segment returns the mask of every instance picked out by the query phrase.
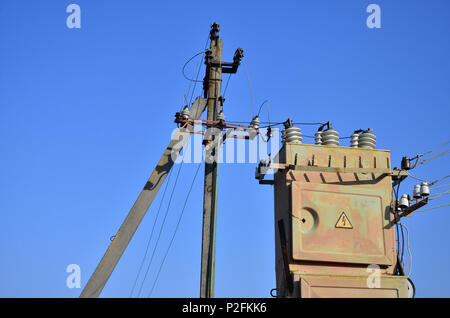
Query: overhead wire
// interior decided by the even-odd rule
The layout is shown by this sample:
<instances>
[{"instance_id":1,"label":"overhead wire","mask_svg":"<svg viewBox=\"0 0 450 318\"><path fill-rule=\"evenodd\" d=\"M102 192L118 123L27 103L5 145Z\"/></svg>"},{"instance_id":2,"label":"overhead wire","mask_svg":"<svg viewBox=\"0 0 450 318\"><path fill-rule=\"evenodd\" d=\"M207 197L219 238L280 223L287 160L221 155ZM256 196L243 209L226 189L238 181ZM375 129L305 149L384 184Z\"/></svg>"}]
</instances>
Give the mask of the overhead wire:
<instances>
[{"instance_id":1,"label":"overhead wire","mask_svg":"<svg viewBox=\"0 0 450 318\"><path fill-rule=\"evenodd\" d=\"M446 184L442 185L433 187L430 187L430 189L436 189L445 187L450 186L450 184Z\"/></svg>"},{"instance_id":2,"label":"overhead wire","mask_svg":"<svg viewBox=\"0 0 450 318\"><path fill-rule=\"evenodd\" d=\"M416 168L415 167L428 161L436 158L446 154L448 151L448 150L443 153L440 154L431 158L424 160L420 162L417 160L420 158L435 151L436 150L448 144L450 141L447 141L428 151L417 155L411 158L412 160L416 159L416 160L415 164L410 168L412 169Z\"/></svg>"},{"instance_id":3,"label":"overhead wire","mask_svg":"<svg viewBox=\"0 0 450 318\"><path fill-rule=\"evenodd\" d=\"M412 158L419 158L432 152L433 152L443 146L449 143L450 141L447 141L434 148L428 151L417 155Z\"/></svg>"},{"instance_id":4,"label":"overhead wire","mask_svg":"<svg viewBox=\"0 0 450 318\"><path fill-rule=\"evenodd\" d=\"M177 174L172 190L171 195L170 195L168 204L164 217L163 221L161 225L155 245L151 256L150 261L147 267L142 283L138 293L138 298L142 291L142 289L144 284L150 268L155 255L155 254L165 223L170 207L175 189L176 189L177 182L181 171L183 166L184 161L182 161L178 170Z\"/></svg>"},{"instance_id":5,"label":"overhead wire","mask_svg":"<svg viewBox=\"0 0 450 318\"><path fill-rule=\"evenodd\" d=\"M419 165L423 164L427 162L442 156L450 152L450 149L449 149L445 150L445 151L438 154L434 156L421 161L417 163L414 167L418 166Z\"/></svg>"},{"instance_id":6,"label":"overhead wire","mask_svg":"<svg viewBox=\"0 0 450 318\"><path fill-rule=\"evenodd\" d=\"M444 207L450 206L450 204L446 204L438 206L425 209L417 210L414 212L422 212L435 209L439 208Z\"/></svg>"},{"instance_id":7,"label":"overhead wire","mask_svg":"<svg viewBox=\"0 0 450 318\"><path fill-rule=\"evenodd\" d=\"M194 85L190 99L189 104L193 103L192 102L192 101L196 87L197 83L202 81L198 81L198 77L200 72L201 67L201 62L203 62L204 57L203 55L200 63L200 64L199 64L195 80ZM210 39L208 34L204 49L204 52L206 52L209 41Z\"/></svg>"},{"instance_id":8,"label":"overhead wire","mask_svg":"<svg viewBox=\"0 0 450 318\"><path fill-rule=\"evenodd\" d=\"M182 73L186 80L193 82L203 82L198 80L192 79L186 76L185 72L185 68L189 62L193 60L196 57L201 54L204 54L206 50L204 50L196 54L187 60L182 68Z\"/></svg>"},{"instance_id":9,"label":"overhead wire","mask_svg":"<svg viewBox=\"0 0 450 318\"><path fill-rule=\"evenodd\" d=\"M129 297L131 298L137 283L139 277L147 256L150 244L152 240L154 231L164 200L168 186L170 182L170 178L172 174L172 170L170 170L167 177L167 181L160 203L152 228L151 233L149 237L146 249L143 257L133 285Z\"/></svg>"},{"instance_id":10,"label":"overhead wire","mask_svg":"<svg viewBox=\"0 0 450 318\"><path fill-rule=\"evenodd\" d=\"M414 176L409 173L408 172L408 176L419 181L426 182L430 185L428 186L432 186L437 183L449 177L450 177L450 175L445 176L432 182L428 182L428 181ZM431 187L433 188L431 189L440 188L438 187ZM442 187L446 186L449 184L441 186L440 187Z\"/></svg>"},{"instance_id":11,"label":"overhead wire","mask_svg":"<svg viewBox=\"0 0 450 318\"><path fill-rule=\"evenodd\" d=\"M223 94L222 93L223 98L225 98L225 94L227 90L230 80L232 73L230 73L227 80L225 88Z\"/></svg>"},{"instance_id":12,"label":"overhead wire","mask_svg":"<svg viewBox=\"0 0 450 318\"><path fill-rule=\"evenodd\" d=\"M435 194L430 195L430 200L433 200L438 198L442 196L450 193L450 190L447 191Z\"/></svg>"},{"instance_id":13,"label":"overhead wire","mask_svg":"<svg viewBox=\"0 0 450 318\"><path fill-rule=\"evenodd\" d=\"M169 244L164 255L163 259L161 263L149 294L148 293L148 297L150 297L155 287L162 269L167 256L169 252L176 235L180 225L186 206L191 192L196 179L196 178L201 166L201 164L199 164L196 171L192 181L185 200L184 203L182 210L179 216L177 224L174 232L172 236Z\"/></svg>"},{"instance_id":14,"label":"overhead wire","mask_svg":"<svg viewBox=\"0 0 450 318\"><path fill-rule=\"evenodd\" d=\"M445 176L441 178L434 181L430 184L431 186L449 177L450 177L450 175L446 175L448 176Z\"/></svg>"},{"instance_id":15,"label":"overhead wire","mask_svg":"<svg viewBox=\"0 0 450 318\"><path fill-rule=\"evenodd\" d=\"M419 181L425 182L429 182L425 180L414 176L412 175L408 172L408 176Z\"/></svg>"}]
</instances>

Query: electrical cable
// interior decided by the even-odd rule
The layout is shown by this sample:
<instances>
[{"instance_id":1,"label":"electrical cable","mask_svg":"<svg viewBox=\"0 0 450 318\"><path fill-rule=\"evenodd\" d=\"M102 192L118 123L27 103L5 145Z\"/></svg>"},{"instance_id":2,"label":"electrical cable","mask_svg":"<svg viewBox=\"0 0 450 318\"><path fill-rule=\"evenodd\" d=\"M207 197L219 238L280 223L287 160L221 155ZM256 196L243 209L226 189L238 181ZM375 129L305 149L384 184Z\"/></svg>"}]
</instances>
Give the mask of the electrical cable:
<instances>
[{"instance_id":1,"label":"electrical cable","mask_svg":"<svg viewBox=\"0 0 450 318\"><path fill-rule=\"evenodd\" d=\"M138 293L138 298L141 293L144 284L150 268L160 239L168 213L170 207L174 192L175 191L178 179L183 166L184 161L182 161L178 170L177 174L169 200L168 204L161 227L159 232L158 237L153 250L150 260L149 264L147 267L141 286Z\"/></svg>"},{"instance_id":2,"label":"electrical cable","mask_svg":"<svg viewBox=\"0 0 450 318\"><path fill-rule=\"evenodd\" d=\"M445 204L443 205L442 205L430 208L419 210L414 211L416 212L422 212L435 209L443 207L450 206L450 204Z\"/></svg>"},{"instance_id":3,"label":"electrical cable","mask_svg":"<svg viewBox=\"0 0 450 318\"><path fill-rule=\"evenodd\" d=\"M407 279L410 283L413 290L413 293L411 298L415 298L416 290L416 288L412 280L408 277Z\"/></svg>"},{"instance_id":4,"label":"electrical cable","mask_svg":"<svg viewBox=\"0 0 450 318\"><path fill-rule=\"evenodd\" d=\"M412 175L409 173L408 172L408 176L419 181L425 182L429 183L429 186L431 186L449 177L450 177L450 175L448 175L439 179L436 180L432 182L431 183L423 179L421 179ZM439 187L435 187L433 188L437 188ZM444 186L446 186L445 184ZM441 187L443 187L442 185Z\"/></svg>"},{"instance_id":5,"label":"electrical cable","mask_svg":"<svg viewBox=\"0 0 450 318\"><path fill-rule=\"evenodd\" d=\"M232 73L230 73L228 77L224 91L222 95L222 96L225 100L225 94L227 90L229 82L230 82L230 80Z\"/></svg>"},{"instance_id":6,"label":"electrical cable","mask_svg":"<svg viewBox=\"0 0 450 318\"><path fill-rule=\"evenodd\" d=\"M441 178L434 181L430 184L431 186L449 177L450 177L450 175L448 175L446 176Z\"/></svg>"},{"instance_id":7,"label":"electrical cable","mask_svg":"<svg viewBox=\"0 0 450 318\"><path fill-rule=\"evenodd\" d=\"M430 195L430 200L433 200L438 198L442 196L450 193L450 190L443 192Z\"/></svg>"},{"instance_id":8,"label":"electrical cable","mask_svg":"<svg viewBox=\"0 0 450 318\"><path fill-rule=\"evenodd\" d=\"M423 179L418 178L412 175L408 172L408 176L419 181L425 182L429 182Z\"/></svg>"},{"instance_id":9,"label":"electrical cable","mask_svg":"<svg viewBox=\"0 0 450 318\"><path fill-rule=\"evenodd\" d=\"M413 262L412 254L410 250L409 239L409 233L408 229L405 225L400 222L401 227L404 228L405 228L407 235L407 247L410 259L409 273L408 273L407 277L409 278L411 274L412 270L412 266Z\"/></svg>"},{"instance_id":10,"label":"electrical cable","mask_svg":"<svg viewBox=\"0 0 450 318\"><path fill-rule=\"evenodd\" d=\"M400 235L399 224L396 222L397 241L397 257L401 259L400 260L402 263L402 258L400 258L400 248L402 245L402 251L403 249L403 242L400 241ZM400 185L401 183L399 182L397 186L397 190L395 192L395 188L393 189L395 198L395 211L394 213L396 214L395 218L397 219L398 200L398 196ZM400 171L399 170L398 176L400 175ZM404 237L402 240L403 241Z\"/></svg>"},{"instance_id":11,"label":"electrical cable","mask_svg":"<svg viewBox=\"0 0 450 318\"><path fill-rule=\"evenodd\" d=\"M170 180L172 170L170 170L167 177L167 181L160 203L152 228L144 255L141 263L135 280L129 296L131 298L135 288L137 284L138 279L145 261L153 235L154 231L160 212L166 193Z\"/></svg>"},{"instance_id":12,"label":"electrical cable","mask_svg":"<svg viewBox=\"0 0 450 318\"><path fill-rule=\"evenodd\" d=\"M191 104L196 87L197 83L202 81L198 81L198 77L200 72L201 66L200 68L201 64L202 63L200 63L198 68L196 78L194 84L194 85L190 99L189 104ZM209 35L208 34L204 49L205 52L206 50L208 45L209 39ZM203 61L204 56L202 56L201 62Z\"/></svg>"},{"instance_id":13,"label":"electrical cable","mask_svg":"<svg viewBox=\"0 0 450 318\"><path fill-rule=\"evenodd\" d=\"M399 222L401 237L401 256L400 258L403 268L405 268L404 261L404 244L405 242L404 237L404 233L402 225L401 227L401 222Z\"/></svg>"},{"instance_id":14,"label":"electrical cable","mask_svg":"<svg viewBox=\"0 0 450 318\"><path fill-rule=\"evenodd\" d=\"M258 111L257 116L259 116L261 111L262 107L265 103L269 103L269 100L265 100L260 106L260 107ZM270 124L270 119L269 122Z\"/></svg>"},{"instance_id":15,"label":"electrical cable","mask_svg":"<svg viewBox=\"0 0 450 318\"><path fill-rule=\"evenodd\" d=\"M177 233L180 224L191 192L196 179L196 178L201 166L201 164L199 164L194 176L188 192L181 212L174 232L171 239L168 247L164 255L162 262L160 266L153 284L149 294L148 293L148 297L150 297L158 280L160 273L165 261L173 242Z\"/></svg>"},{"instance_id":16,"label":"electrical cable","mask_svg":"<svg viewBox=\"0 0 450 318\"><path fill-rule=\"evenodd\" d=\"M263 105L267 103L268 121L269 125L270 126L266 127L271 129L272 125L271 126L270 115L270 104L269 100L265 100L260 106L260 107L257 114L258 118L260 115L260 113Z\"/></svg>"},{"instance_id":17,"label":"electrical cable","mask_svg":"<svg viewBox=\"0 0 450 318\"><path fill-rule=\"evenodd\" d=\"M449 143L450 141L447 141L442 144L436 147L431 150L421 154L415 156L412 158L419 158L432 152Z\"/></svg>"},{"instance_id":18,"label":"electrical cable","mask_svg":"<svg viewBox=\"0 0 450 318\"><path fill-rule=\"evenodd\" d=\"M429 161L435 159L444 155L450 152L450 149L447 149L447 150L427 159L421 161L417 163L414 167L420 165Z\"/></svg>"},{"instance_id":19,"label":"electrical cable","mask_svg":"<svg viewBox=\"0 0 450 318\"><path fill-rule=\"evenodd\" d=\"M183 95L184 97L184 102L182 106L182 107L187 104L188 105L191 103L189 102L188 104L186 97L186 95L189 95L192 84L193 81L189 81L189 84L188 88L187 93ZM200 71L200 67L203 60L203 54L201 58L199 61L197 68L197 75L195 79L195 81L197 81L199 72ZM195 87L197 82L195 82L194 89L195 91Z\"/></svg>"},{"instance_id":20,"label":"electrical cable","mask_svg":"<svg viewBox=\"0 0 450 318\"><path fill-rule=\"evenodd\" d=\"M436 189L445 187L450 186L450 184L445 184L443 185L442 185L434 187L430 187L430 189Z\"/></svg>"},{"instance_id":21,"label":"electrical cable","mask_svg":"<svg viewBox=\"0 0 450 318\"><path fill-rule=\"evenodd\" d=\"M272 127L280 125L281 125L285 122L279 122L271 123L270 121L266 122L262 121L259 123L264 125L268 124L269 125L261 128L263 128ZM319 123L311 122L313 123L301 122L295 122L292 124L297 125L321 125L324 123ZM250 122L248 121L235 121L227 120L226 122L230 123L239 124L247 124ZM342 137L345 138L351 138L349 137Z\"/></svg>"},{"instance_id":22,"label":"electrical cable","mask_svg":"<svg viewBox=\"0 0 450 318\"><path fill-rule=\"evenodd\" d=\"M193 56L186 62L185 63L182 69L182 73L186 80L187 79L188 81L195 82L203 82L201 81L200 81L193 79L187 77L185 73L185 68L190 61L196 57L201 54L204 54L206 50L204 50L198 53Z\"/></svg>"}]
</instances>

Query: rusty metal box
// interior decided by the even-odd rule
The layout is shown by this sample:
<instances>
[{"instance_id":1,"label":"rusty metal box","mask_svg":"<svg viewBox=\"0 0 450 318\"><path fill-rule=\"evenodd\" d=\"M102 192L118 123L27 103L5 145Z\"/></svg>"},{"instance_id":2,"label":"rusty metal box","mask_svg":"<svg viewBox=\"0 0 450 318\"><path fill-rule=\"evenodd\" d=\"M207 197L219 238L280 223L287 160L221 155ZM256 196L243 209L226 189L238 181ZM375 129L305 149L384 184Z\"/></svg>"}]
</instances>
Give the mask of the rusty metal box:
<instances>
[{"instance_id":1,"label":"rusty metal box","mask_svg":"<svg viewBox=\"0 0 450 318\"><path fill-rule=\"evenodd\" d=\"M293 260L300 260L368 264L391 265L394 261L394 251L391 243L393 239L390 229L390 217L389 213L390 199L373 189L363 188L354 186L319 184L311 184L299 182L293 182L291 188L293 222L292 220Z\"/></svg>"},{"instance_id":2,"label":"rusty metal box","mask_svg":"<svg viewBox=\"0 0 450 318\"><path fill-rule=\"evenodd\" d=\"M276 255L277 289L282 297L407 297L407 281L404 276L394 276L397 260L395 242L395 229L392 211L392 172L390 162L390 151L384 150L285 143L274 161L279 167L274 176L275 212L275 221L286 225L286 245L283 252L279 231L276 227ZM369 288L367 282L369 265L376 265L380 270L381 288ZM296 288L293 292L288 291L286 268L287 263L289 273L293 273Z\"/></svg>"},{"instance_id":3,"label":"rusty metal box","mask_svg":"<svg viewBox=\"0 0 450 318\"><path fill-rule=\"evenodd\" d=\"M408 287L406 279L400 276L381 276L379 281L380 285L377 287L371 287L367 282L368 276L332 276L310 275L300 275L296 278L299 284L299 293L301 298L408 298Z\"/></svg>"}]
</instances>

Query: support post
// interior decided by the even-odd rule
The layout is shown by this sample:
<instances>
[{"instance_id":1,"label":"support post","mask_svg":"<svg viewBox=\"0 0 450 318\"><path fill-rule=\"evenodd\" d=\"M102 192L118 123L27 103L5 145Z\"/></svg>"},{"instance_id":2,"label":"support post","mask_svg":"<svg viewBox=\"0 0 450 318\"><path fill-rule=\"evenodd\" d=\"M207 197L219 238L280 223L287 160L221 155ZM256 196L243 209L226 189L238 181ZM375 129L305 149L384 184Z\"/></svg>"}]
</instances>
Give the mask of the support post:
<instances>
[{"instance_id":1,"label":"support post","mask_svg":"<svg viewBox=\"0 0 450 318\"><path fill-rule=\"evenodd\" d=\"M161 158L130 211L100 262L81 293L80 298L89 298L98 297L103 289L114 269L132 238L138 227L148 210L180 152L188 138L183 138L183 134L187 134L184 129L179 128ZM206 106L206 101L198 96L191 108L191 113L194 118L199 118L203 112ZM188 125L187 129L192 129L192 125Z\"/></svg>"},{"instance_id":2,"label":"support post","mask_svg":"<svg viewBox=\"0 0 450 318\"><path fill-rule=\"evenodd\" d=\"M201 267L201 277L200 298L209 298L214 297L215 246L216 228L217 189L219 149L220 145L214 138L219 138L220 135L213 136L209 143L213 142L217 145L212 148L211 153L205 152L205 159L204 195L203 216L202 246ZM213 23L211 27L210 36L210 49L207 53L205 60L206 67L205 82L205 95L207 95L207 120L217 120L217 116L220 110L220 98L222 75L222 69L221 65L222 59L222 40L218 37L219 27L218 23Z\"/></svg>"}]
</instances>

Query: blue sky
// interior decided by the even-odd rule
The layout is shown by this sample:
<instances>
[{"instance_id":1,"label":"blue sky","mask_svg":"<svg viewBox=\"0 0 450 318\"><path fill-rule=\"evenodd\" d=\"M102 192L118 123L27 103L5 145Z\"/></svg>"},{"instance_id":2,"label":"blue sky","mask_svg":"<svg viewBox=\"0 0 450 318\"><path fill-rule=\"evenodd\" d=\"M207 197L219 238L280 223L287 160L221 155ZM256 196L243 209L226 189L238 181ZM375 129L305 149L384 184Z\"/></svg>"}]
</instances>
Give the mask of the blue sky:
<instances>
[{"instance_id":1,"label":"blue sky","mask_svg":"<svg viewBox=\"0 0 450 318\"><path fill-rule=\"evenodd\" d=\"M168 143L174 126L173 115L180 108L188 83L180 73L186 59L203 50L211 22L219 21L224 42L224 60L231 60L236 47L243 47L256 105L269 98L271 120L283 121L289 117L302 122L331 121L342 136L349 136L355 129L373 127L379 148L391 150L392 162L400 165L401 156L424 152L449 139L448 129L450 90L449 1L226 1L213 10L211 2L188 1L1 1L0 6L0 256L0 297L77 297L82 290L66 288L67 264L80 265L83 287L100 260ZM219 185L215 297L268 297L270 289L275 288L273 192L271 186L260 186L254 179L254 164L222 164L219 169ZM412 276L419 297L449 297L450 291L448 236L449 207L416 214L404 222L409 227L413 266ZM198 297L199 289L203 180L203 167L197 179L181 224L152 297ZM143 255L161 197L160 192L102 293L103 297L128 297ZM142 294L147 296L174 228L197 164L184 164L156 255ZM247 79L242 67L231 79L226 95L225 114L228 120L251 121L252 106ZM433 180L448 174L449 158L444 156L418 167L414 173L417 177ZM66 28L66 8L71 2L81 6L81 29ZM381 6L381 29L368 29L366 8L371 2ZM399 193L410 193L415 182L409 179L403 183ZM432 205L447 204L444 195ZM304 134L314 134L313 128L302 127Z\"/></svg>"}]
</instances>

